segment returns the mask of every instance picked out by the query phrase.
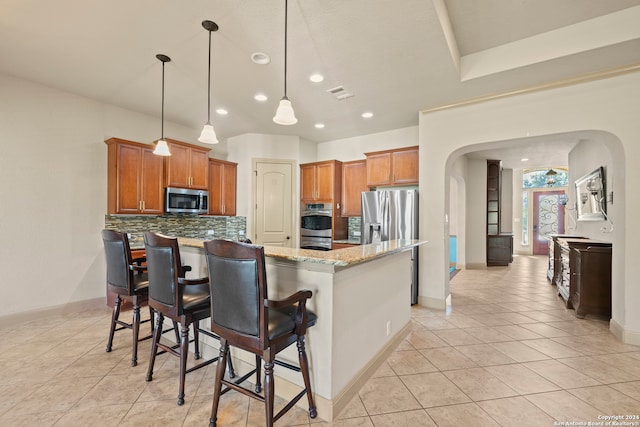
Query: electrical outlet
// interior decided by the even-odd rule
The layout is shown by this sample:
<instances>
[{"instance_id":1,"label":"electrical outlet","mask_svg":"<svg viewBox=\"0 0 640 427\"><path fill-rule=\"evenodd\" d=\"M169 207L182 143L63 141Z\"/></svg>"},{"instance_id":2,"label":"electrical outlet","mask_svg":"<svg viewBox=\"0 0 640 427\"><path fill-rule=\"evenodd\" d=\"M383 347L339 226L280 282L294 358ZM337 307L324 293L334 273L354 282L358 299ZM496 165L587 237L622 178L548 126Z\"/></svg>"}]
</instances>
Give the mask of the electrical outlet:
<instances>
[{"instance_id":1,"label":"electrical outlet","mask_svg":"<svg viewBox=\"0 0 640 427\"><path fill-rule=\"evenodd\" d=\"M237 233L241 236L244 236L245 235L245 231L244 230L241 230Z\"/></svg>"},{"instance_id":2,"label":"electrical outlet","mask_svg":"<svg viewBox=\"0 0 640 427\"><path fill-rule=\"evenodd\" d=\"M389 319L386 324L386 336L390 336L391 332L391 322Z\"/></svg>"},{"instance_id":3,"label":"electrical outlet","mask_svg":"<svg viewBox=\"0 0 640 427\"><path fill-rule=\"evenodd\" d=\"M207 230L207 235L213 236L214 234L214 230Z\"/></svg>"},{"instance_id":4,"label":"electrical outlet","mask_svg":"<svg viewBox=\"0 0 640 427\"><path fill-rule=\"evenodd\" d=\"M355 231L352 233L354 237L359 237L361 236L361 232L359 231Z\"/></svg>"}]
</instances>

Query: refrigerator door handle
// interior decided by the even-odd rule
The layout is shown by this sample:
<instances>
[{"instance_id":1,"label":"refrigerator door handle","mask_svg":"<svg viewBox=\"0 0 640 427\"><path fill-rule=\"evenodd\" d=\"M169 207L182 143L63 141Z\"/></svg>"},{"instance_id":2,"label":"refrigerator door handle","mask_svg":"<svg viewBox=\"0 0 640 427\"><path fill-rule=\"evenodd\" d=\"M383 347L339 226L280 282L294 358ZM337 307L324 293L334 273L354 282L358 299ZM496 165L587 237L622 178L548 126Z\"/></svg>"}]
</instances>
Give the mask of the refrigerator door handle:
<instances>
[{"instance_id":1,"label":"refrigerator door handle","mask_svg":"<svg viewBox=\"0 0 640 427\"><path fill-rule=\"evenodd\" d=\"M369 242L372 243L380 243L381 241L381 234L382 224L378 223L372 223L370 224L369 225Z\"/></svg>"}]
</instances>

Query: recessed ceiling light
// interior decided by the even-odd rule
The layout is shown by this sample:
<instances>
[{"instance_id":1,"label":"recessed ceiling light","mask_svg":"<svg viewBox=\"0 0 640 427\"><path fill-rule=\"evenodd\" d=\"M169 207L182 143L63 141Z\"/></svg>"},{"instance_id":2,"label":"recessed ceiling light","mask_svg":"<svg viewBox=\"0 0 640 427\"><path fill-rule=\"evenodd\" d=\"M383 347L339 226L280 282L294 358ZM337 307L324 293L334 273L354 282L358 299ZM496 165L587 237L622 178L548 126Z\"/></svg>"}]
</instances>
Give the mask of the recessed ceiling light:
<instances>
[{"instance_id":1,"label":"recessed ceiling light","mask_svg":"<svg viewBox=\"0 0 640 427\"><path fill-rule=\"evenodd\" d=\"M326 126L322 123L317 123L313 126L316 126L314 127L318 129L322 129Z\"/></svg>"},{"instance_id":2,"label":"recessed ceiling light","mask_svg":"<svg viewBox=\"0 0 640 427\"><path fill-rule=\"evenodd\" d=\"M373 117L373 113L371 112L363 112L361 116L366 119L371 118Z\"/></svg>"},{"instance_id":3,"label":"recessed ceiling light","mask_svg":"<svg viewBox=\"0 0 640 427\"><path fill-rule=\"evenodd\" d=\"M223 108L219 108L217 109L216 110L217 114L222 115L227 115L228 113L229 112L225 109Z\"/></svg>"},{"instance_id":4,"label":"recessed ceiling light","mask_svg":"<svg viewBox=\"0 0 640 427\"><path fill-rule=\"evenodd\" d=\"M270 63L270 59L269 55L266 54L261 52L256 52L251 55L251 60L255 63L261 65L265 65Z\"/></svg>"},{"instance_id":5,"label":"recessed ceiling light","mask_svg":"<svg viewBox=\"0 0 640 427\"><path fill-rule=\"evenodd\" d=\"M526 158L521 158L520 161L522 162L526 162L530 159Z\"/></svg>"},{"instance_id":6,"label":"recessed ceiling light","mask_svg":"<svg viewBox=\"0 0 640 427\"><path fill-rule=\"evenodd\" d=\"M267 96L261 93L259 93L254 96L254 98L255 100L261 102L267 101Z\"/></svg>"},{"instance_id":7,"label":"recessed ceiling light","mask_svg":"<svg viewBox=\"0 0 640 427\"><path fill-rule=\"evenodd\" d=\"M314 83L319 83L323 81L324 79L323 75L322 75L318 73L313 73L309 78L310 81Z\"/></svg>"}]
</instances>

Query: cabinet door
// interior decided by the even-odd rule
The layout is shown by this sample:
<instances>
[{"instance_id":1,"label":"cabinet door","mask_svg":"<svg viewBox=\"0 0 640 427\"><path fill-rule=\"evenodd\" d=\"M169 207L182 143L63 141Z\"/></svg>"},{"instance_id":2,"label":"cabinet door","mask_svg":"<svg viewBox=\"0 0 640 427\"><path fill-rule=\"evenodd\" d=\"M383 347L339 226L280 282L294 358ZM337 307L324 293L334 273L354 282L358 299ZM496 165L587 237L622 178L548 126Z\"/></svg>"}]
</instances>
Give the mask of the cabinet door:
<instances>
[{"instance_id":1,"label":"cabinet door","mask_svg":"<svg viewBox=\"0 0 640 427\"><path fill-rule=\"evenodd\" d=\"M117 200L116 213L127 214L139 213L141 207L140 202L141 198L140 191L141 158L142 152L140 147L118 144L117 149L117 158L116 162L117 176L116 186Z\"/></svg>"},{"instance_id":2,"label":"cabinet door","mask_svg":"<svg viewBox=\"0 0 640 427\"><path fill-rule=\"evenodd\" d=\"M413 184L418 183L418 167L419 163L418 150L410 150L394 152L392 158L393 184Z\"/></svg>"},{"instance_id":3,"label":"cabinet door","mask_svg":"<svg viewBox=\"0 0 640 427\"><path fill-rule=\"evenodd\" d=\"M223 189L224 201L223 208L224 215L231 216L236 216L236 202L237 180L237 165L229 164L224 164L223 171Z\"/></svg>"},{"instance_id":4,"label":"cabinet door","mask_svg":"<svg viewBox=\"0 0 640 427\"><path fill-rule=\"evenodd\" d=\"M166 185L170 187L175 187L188 188L190 181L190 164L191 148L180 145L169 143L169 148L172 156L167 157L165 167Z\"/></svg>"},{"instance_id":5,"label":"cabinet door","mask_svg":"<svg viewBox=\"0 0 640 427\"><path fill-rule=\"evenodd\" d=\"M343 188L342 193L343 197L342 216L361 216L361 193L368 190L367 185L367 166L366 160L343 163L342 174Z\"/></svg>"},{"instance_id":6,"label":"cabinet door","mask_svg":"<svg viewBox=\"0 0 640 427\"><path fill-rule=\"evenodd\" d=\"M367 155L367 184L369 187L373 187L381 185L391 185L391 152L387 152L383 153Z\"/></svg>"},{"instance_id":7,"label":"cabinet door","mask_svg":"<svg viewBox=\"0 0 640 427\"><path fill-rule=\"evenodd\" d=\"M206 190L208 189L208 181L209 177L208 170L208 162L209 156L208 151L201 151L194 149L190 150L189 172L190 178L189 187L192 188Z\"/></svg>"},{"instance_id":8,"label":"cabinet door","mask_svg":"<svg viewBox=\"0 0 640 427\"><path fill-rule=\"evenodd\" d=\"M211 161L209 163L209 214L214 215L223 215L223 207L222 172L223 165L219 162Z\"/></svg>"},{"instance_id":9,"label":"cabinet door","mask_svg":"<svg viewBox=\"0 0 640 427\"><path fill-rule=\"evenodd\" d=\"M209 204L209 214L214 215L236 216L236 183L237 165L213 160L209 160L209 195L210 199Z\"/></svg>"},{"instance_id":10,"label":"cabinet door","mask_svg":"<svg viewBox=\"0 0 640 427\"><path fill-rule=\"evenodd\" d=\"M326 164L318 164L316 167L316 200L331 201L334 197L334 177L335 165L331 162Z\"/></svg>"},{"instance_id":11,"label":"cabinet door","mask_svg":"<svg viewBox=\"0 0 640 427\"><path fill-rule=\"evenodd\" d=\"M153 149L143 149L141 157L141 168L140 187L141 189L142 213L155 214L162 214L164 211L163 203L164 199L163 188L163 158L153 154Z\"/></svg>"},{"instance_id":12,"label":"cabinet door","mask_svg":"<svg viewBox=\"0 0 640 427\"><path fill-rule=\"evenodd\" d=\"M316 199L316 165L300 165L301 187L301 199L307 201L312 201Z\"/></svg>"}]
</instances>

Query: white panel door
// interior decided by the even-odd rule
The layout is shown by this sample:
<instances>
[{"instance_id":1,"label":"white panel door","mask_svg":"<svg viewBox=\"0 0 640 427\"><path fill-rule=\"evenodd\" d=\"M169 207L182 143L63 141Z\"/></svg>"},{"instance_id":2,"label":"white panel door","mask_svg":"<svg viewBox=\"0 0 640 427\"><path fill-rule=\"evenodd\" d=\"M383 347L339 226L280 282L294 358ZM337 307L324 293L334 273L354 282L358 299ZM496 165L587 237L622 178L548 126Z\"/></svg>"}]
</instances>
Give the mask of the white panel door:
<instances>
[{"instance_id":1,"label":"white panel door","mask_svg":"<svg viewBox=\"0 0 640 427\"><path fill-rule=\"evenodd\" d=\"M294 243L292 208L293 174L294 162L261 161L256 161L255 206L256 210L255 219L255 244L272 246L293 247Z\"/></svg>"}]
</instances>

